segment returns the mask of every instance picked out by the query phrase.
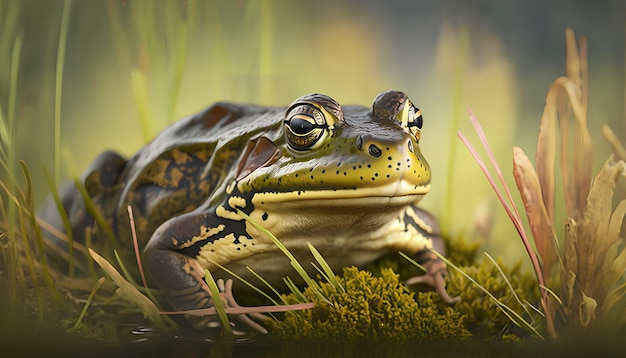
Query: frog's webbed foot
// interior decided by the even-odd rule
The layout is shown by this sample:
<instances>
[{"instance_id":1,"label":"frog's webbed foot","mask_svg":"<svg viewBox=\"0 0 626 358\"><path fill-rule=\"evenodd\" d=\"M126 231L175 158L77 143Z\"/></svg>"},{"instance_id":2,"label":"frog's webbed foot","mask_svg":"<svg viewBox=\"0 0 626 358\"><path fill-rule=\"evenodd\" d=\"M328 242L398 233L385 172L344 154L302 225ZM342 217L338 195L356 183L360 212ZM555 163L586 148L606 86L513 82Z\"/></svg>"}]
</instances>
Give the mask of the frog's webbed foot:
<instances>
[{"instance_id":1,"label":"frog's webbed foot","mask_svg":"<svg viewBox=\"0 0 626 358\"><path fill-rule=\"evenodd\" d=\"M214 303L214 299L211 295L210 289L204 280L204 270L196 260L192 258L186 258L187 263L184 267L188 274L194 278L197 284L187 289L169 293L169 300L181 311L215 307ZM199 329L220 327L221 323L217 314L210 314L204 315L195 313L184 315L194 328ZM216 283L220 292L220 299L225 308L242 308L235 300L232 292L233 280L229 279L225 281L219 278ZM268 317L259 313L251 313L249 314L235 314L236 320L240 322L245 326L252 330L264 334L268 333L266 329L251 318L262 321ZM244 334L244 332L234 331L238 334Z\"/></svg>"},{"instance_id":2,"label":"frog's webbed foot","mask_svg":"<svg viewBox=\"0 0 626 358\"><path fill-rule=\"evenodd\" d=\"M243 308L236 301L232 292L233 280L229 279L225 281L222 279L218 279L216 283L220 292L220 298L226 308ZM249 328L266 335L268 332L264 327L252 319L253 318L259 321L263 321L269 318L265 315L260 313L251 313L247 314L237 314L236 316L237 320ZM212 299L211 303L213 303Z\"/></svg>"},{"instance_id":3,"label":"frog's webbed foot","mask_svg":"<svg viewBox=\"0 0 626 358\"><path fill-rule=\"evenodd\" d=\"M435 254L431 250L427 249L420 252L416 255L419 263L426 269L426 273L421 276L417 276L410 278L406 281L406 285L425 284L431 286L437 293L443 302L451 305L457 303L460 299L460 297L450 297L445 287L445 279L447 278L448 274L445 263Z\"/></svg>"}]
</instances>

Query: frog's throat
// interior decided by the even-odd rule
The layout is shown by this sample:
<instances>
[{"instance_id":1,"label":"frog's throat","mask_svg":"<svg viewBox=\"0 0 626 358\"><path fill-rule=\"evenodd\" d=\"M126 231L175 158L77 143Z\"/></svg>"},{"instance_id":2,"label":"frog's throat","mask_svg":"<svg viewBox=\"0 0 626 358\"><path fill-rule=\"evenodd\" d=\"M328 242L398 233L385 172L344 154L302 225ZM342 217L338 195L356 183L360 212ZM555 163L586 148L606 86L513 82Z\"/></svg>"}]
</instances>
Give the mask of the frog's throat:
<instances>
[{"instance_id":1,"label":"frog's throat","mask_svg":"<svg viewBox=\"0 0 626 358\"><path fill-rule=\"evenodd\" d=\"M275 203L321 201L336 200L356 201L369 202L395 202L414 203L419 201L423 195L427 193L430 189L430 184L419 186L413 186L405 185L351 189L306 190L287 192L259 192L255 194L253 202L258 203Z\"/></svg>"}]
</instances>

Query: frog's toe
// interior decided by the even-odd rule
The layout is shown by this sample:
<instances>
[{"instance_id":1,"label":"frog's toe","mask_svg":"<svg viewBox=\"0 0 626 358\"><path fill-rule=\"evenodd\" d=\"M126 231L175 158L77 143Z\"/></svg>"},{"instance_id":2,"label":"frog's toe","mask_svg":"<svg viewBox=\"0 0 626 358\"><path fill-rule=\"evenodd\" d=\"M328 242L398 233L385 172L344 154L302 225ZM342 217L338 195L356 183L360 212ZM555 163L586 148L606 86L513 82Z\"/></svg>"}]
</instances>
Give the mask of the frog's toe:
<instances>
[{"instance_id":1,"label":"frog's toe","mask_svg":"<svg viewBox=\"0 0 626 358\"><path fill-rule=\"evenodd\" d=\"M207 286L199 290L197 289L192 292L177 292L180 294L170 296L170 301L180 308L180 312L191 311L197 311L192 314L184 314L184 316L194 329L215 328L221 327L221 322L217 314L215 307L215 299L211 297ZM232 290L233 283L232 279L226 280L218 279L216 283L220 292L219 298L226 309L234 309L243 308L236 301L233 295ZM251 313L249 314L234 314L236 320L251 330L265 334L269 333L266 329L254 320L263 321L268 317L259 313ZM233 333L237 335L244 335L244 332L233 329ZM235 323L229 322L232 327L236 327ZM197 310L208 310L208 312L200 312ZM207 285L202 280L203 286Z\"/></svg>"},{"instance_id":2,"label":"frog's toe","mask_svg":"<svg viewBox=\"0 0 626 358\"><path fill-rule=\"evenodd\" d=\"M225 306L228 308L243 308L236 301L234 297L232 292L233 280L229 279L225 281L222 279L218 279L217 284L221 292L220 297L224 302ZM267 334L268 332L264 327L252 319L253 318L259 321L263 321L268 318L266 315L259 313L251 313L247 314L237 314L237 320L249 328L253 330L263 334Z\"/></svg>"},{"instance_id":3,"label":"frog's toe","mask_svg":"<svg viewBox=\"0 0 626 358\"><path fill-rule=\"evenodd\" d=\"M445 287L445 282L444 275L440 273L431 274L427 273L421 276L416 276L408 279L405 284L407 285L425 284L433 288L437 293L442 301L447 304L452 305L456 303L460 300L460 297L450 297Z\"/></svg>"},{"instance_id":4,"label":"frog's toe","mask_svg":"<svg viewBox=\"0 0 626 358\"><path fill-rule=\"evenodd\" d=\"M419 260L426 270L425 274L421 276L416 276L408 279L404 284L408 285L425 284L433 288L437 293L443 302L450 305L457 303L460 299L460 297L450 297L445 287L445 280L448 274L445 263L429 249L421 253Z\"/></svg>"}]
</instances>

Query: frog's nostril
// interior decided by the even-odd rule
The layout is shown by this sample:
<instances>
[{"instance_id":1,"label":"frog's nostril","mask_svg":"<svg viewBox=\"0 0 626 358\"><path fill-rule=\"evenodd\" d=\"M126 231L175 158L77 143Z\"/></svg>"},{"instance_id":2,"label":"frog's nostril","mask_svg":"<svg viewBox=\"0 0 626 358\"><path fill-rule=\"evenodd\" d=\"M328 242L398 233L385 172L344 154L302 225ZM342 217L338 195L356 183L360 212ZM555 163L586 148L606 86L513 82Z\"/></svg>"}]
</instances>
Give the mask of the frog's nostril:
<instances>
[{"instance_id":1,"label":"frog's nostril","mask_svg":"<svg viewBox=\"0 0 626 358\"><path fill-rule=\"evenodd\" d=\"M369 144L368 149L369 154L374 157L380 157L382 154L382 147L377 144L371 143L373 144ZM363 149L364 145L367 145L363 142L365 142L365 135L362 134L357 137L355 145L358 151L364 150ZM370 142L370 138L368 136L368 142Z\"/></svg>"},{"instance_id":2,"label":"frog's nostril","mask_svg":"<svg viewBox=\"0 0 626 358\"><path fill-rule=\"evenodd\" d=\"M370 144L369 149L369 154L375 157L379 157L382 153L382 149L378 146L374 144Z\"/></svg>"},{"instance_id":3,"label":"frog's nostril","mask_svg":"<svg viewBox=\"0 0 626 358\"><path fill-rule=\"evenodd\" d=\"M411 153L415 152L414 151L414 148L413 143L410 139L408 142L408 148Z\"/></svg>"}]
</instances>

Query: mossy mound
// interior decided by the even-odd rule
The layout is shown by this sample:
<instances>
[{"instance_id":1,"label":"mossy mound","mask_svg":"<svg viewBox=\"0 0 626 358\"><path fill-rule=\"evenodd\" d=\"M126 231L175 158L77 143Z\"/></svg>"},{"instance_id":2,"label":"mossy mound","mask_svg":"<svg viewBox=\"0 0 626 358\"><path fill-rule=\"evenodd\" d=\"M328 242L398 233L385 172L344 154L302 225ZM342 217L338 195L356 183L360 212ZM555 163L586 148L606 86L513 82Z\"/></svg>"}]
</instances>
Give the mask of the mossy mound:
<instances>
[{"instance_id":1,"label":"mossy mound","mask_svg":"<svg viewBox=\"0 0 626 358\"><path fill-rule=\"evenodd\" d=\"M390 269L384 269L380 277L373 276L370 272L359 270L353 267L343 269L343 277L338 277L338 282L345 290L337 290L329 283L320 283L321 290L326 293L329 303L322 299L310 288L304 289L304 295L310 300L316 303L315 307L309 310L287 312L283 321L272 321L268 323L273 333L289 342L300 341L340 343L347 343L381 341L426 341L448 339L464 340L472 336L466 328L464 316L450 307L443 304L434 292L411 293L399 280L399 276ZM291 303L297 303L296 295L289 295L286 299Z\"/></svg>"},{"instance_id":2,"label":"mossy mound","mask_svg":"<svg viewBox=\"0 0 626 358\"><path fill-rule=\"evenodd\" d=\"M512 339L512 335L506 334L514 325L510 318L505 315L494 300L477 286L480 285L494 296L498 301L517 313L529 323L539 315L529 305L531 304L538 308L539 296L536 280L530 273L523 272L520 262L510 267L503 263L501 258L495 260L496 265L490 260L485 258L480 263L458 268L465 274L477 282L472 282L464 275L454 269L450 269L450 278L447 285L447 290L451 296L458 296L462 299L455 305L454 309L465 316L472 332L488 339L499 338L506 341Z\"/></svg>"}]
</instances>

